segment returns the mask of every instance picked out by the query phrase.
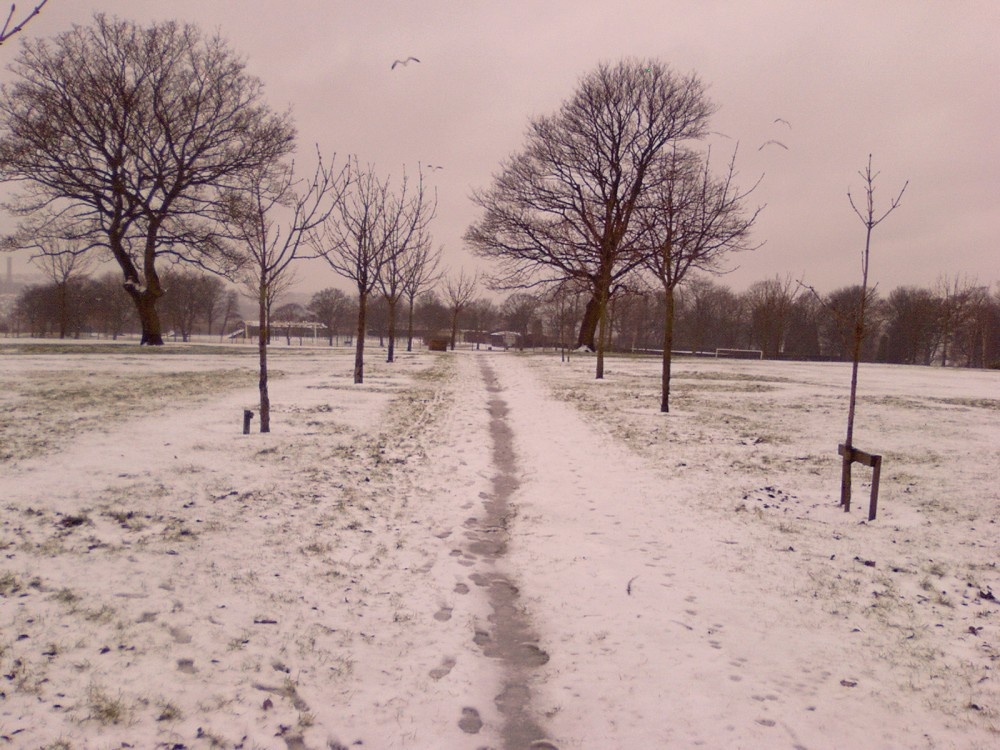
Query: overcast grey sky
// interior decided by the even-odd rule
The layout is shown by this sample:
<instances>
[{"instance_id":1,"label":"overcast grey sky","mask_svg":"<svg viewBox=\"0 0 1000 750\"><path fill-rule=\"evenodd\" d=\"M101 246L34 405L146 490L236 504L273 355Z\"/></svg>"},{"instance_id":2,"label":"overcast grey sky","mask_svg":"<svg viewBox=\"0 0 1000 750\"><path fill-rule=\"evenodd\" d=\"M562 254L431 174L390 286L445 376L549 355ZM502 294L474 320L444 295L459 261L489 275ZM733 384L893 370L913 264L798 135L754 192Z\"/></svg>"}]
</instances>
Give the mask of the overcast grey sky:
<instances>
[{"instance_id":1,"label":"overcast grey sky","mask_svg":"<svg viewBox=\"0 0 1000 750\"><path fill-rule=\"evenodd\" d=\"M440 197L433 233L451 267L479 263L463 249L461 235L477 214L469 191L487 185L502 159L521 147L529 117L554 112L595 64L628 56L655 56L683 74L692 70L702 77L719 109L713 120L712 150L720 165L738 141L741 182L748 185L764 174L756 202L767 204L754 234L764 247L734 259L740 267L722 280L737 290L778 273L801 277L824 292L859 281L864 229L847 202L847 190L861 191L859 172L872 152L882 201L910 180L902 206L874 235L872 275L886 293L898 284L932 285L941 274L964 274L990 284L1000 281L1000 137L1000 3L996 0L530 0L406 0L386 1L288 0L51 0L25 34L51 36L102 11L142 22L175 18L221 33L246 58L251 72L266 81L268 102L276 109L292 108L299 131L299 152L352 153L394 175L421 162L445 166L431 175ZM334 283L333 273L314 267L301 285L306 292ZM392 60L412 55L422 62L390 70ZM9 42L0 52L9 61L18 45ZM758 148L771 138L788 146Z\"/></svg>"}]
</instances>

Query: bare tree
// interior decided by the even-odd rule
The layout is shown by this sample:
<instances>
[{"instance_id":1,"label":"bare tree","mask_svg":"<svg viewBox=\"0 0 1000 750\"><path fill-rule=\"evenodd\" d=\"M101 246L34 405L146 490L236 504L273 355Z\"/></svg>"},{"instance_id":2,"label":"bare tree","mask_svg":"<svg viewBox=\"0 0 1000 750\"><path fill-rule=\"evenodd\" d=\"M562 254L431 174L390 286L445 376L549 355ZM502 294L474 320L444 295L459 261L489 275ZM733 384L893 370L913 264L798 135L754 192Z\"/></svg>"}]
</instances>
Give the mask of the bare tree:
<instances>
[{"instance_id":1,"label":"bare tree","mask_svg":"<svg viewBox=\"0 0 1000 750\"><path fill-rule=\"evenodd\" d=\"M606 311L613 289L641 262L632 221L643 193L651 187L654 176L651 166L661 153L679 141L704 136L712 109L701 81L694 75L680 77L660 61L630 59L614 65L604 64L581 81L575 95L553 116L536 118L529 127L526 147L503 164L490 189L473 193L473 199L485 212L464 236L477 253L500 263L493 285L507 290L577 279L589 286L591 298L578 343L597 349L596 378L603 378Z\"/></svg>"},{"instance_id":2,"label":"bare tree","mask_svg":"<svg viewBox=\"0 0 1000 750\"><path fill-rule=\"evenodd\" d=\"M500 312L495 304L487 298L479 297L471 302L467 307L465 313L468 328L472 330L477 350L484 343L489 344L489 333L495 329L500 318Z\"/></svg>"},{"instance_id":3,"label":"bare tree","mask_svg":"<svg viewBox=\"0 0 1000 750\"><path fill-rule=\"evenodd\" d=\"M865 197L860 209L849 190L848 197L852 208L865 227L866 231L864 248L861 256L862 280L855 320L852 355L852 366L848 417L842 466L841 503L846 511L850 510L851 494L851 468L853 461L853 436L858 374L862 345L866 330L866 310L869 299L869 260L872 234L874 229L892 213L899 205L908 183L904 183L898 194L890 201L889 207L879 214L875 207L875 181L879 173L872 171L872 158L870 154L866 169L859 172L864 184Z\"/></svg>"},{"instance_id":4,"label":"bare tree","mask_svg":"<svg viewBox=\"0 0 1000 750\"><path fill-rule=\"evenodd\" d=\"M963 359L965 367L984 367L987 361L986 353L989 349L989 342L993 316L992 303L988 286L980 285L976 279L965 280L962 290L953 298L955 314L951 318L951 358L954 364L958 364L959 358Z\"/></svg>"},{"instance_id":5,"label":"bare tree","mask_svg":"<svg viewBox=\"0 0 1000 750\"><path fill-rule=\"evenodd\" d=\"M160 273L161 283L164 292L160 305L161 316L168 327L175 335L180 334L183 342L188 342L194 330L197 319L203 314L203 289L201 283L204 274L189 268L180 268L171 265Z\"/></svg>"},{"instance_id":6,"label":"bare tree","mask_svg":"<svg viewBox=\"0 0 1000 750\"><path fill-rule=\"evenodd\" d=\"M262 83L245 72L245 65L220 37L204 37L195 26L166 22L145 27L97 14L91 27L77 26L51 40L27 40L11 68L17 80L0 92L0 178L23 183L23 191L7 206L23 217L20 234L27 245L37 237L55 236L85 240L90 248L106 248L118 263L142 324L142 344L163 344L156 302L163 292L155 262L164 255L218 271L232 271L240 256L228 254L210 218L220 191L232 188L239 175L268 167L291 151L295 134L288 114L274 114L262 101Z\"/></svg>"},{"instance_id":7,"label":"bare tree","mask_svg":"<svg viewBox=\"0 0 1000 750\"><path fill-rule=\"evenodd\" d=\"M189 341L191 335L197 331L200 321L205 321L207 332L210 336L217 307L224 303L225 285L219 277L191 267L175 266L168 266L161 274L161 285L164 291L160 304L160 311L163 321L173 330L175 337L179 332L184 342Z\"/></svg>"},{"instance_id":8,"label":"bare tree","mask_svg":"<svg viewBox=\"0 0 1000 750\"><path fill-rule=\"evenodd\" d=\"M127 294L122 288L120 278L116 272L110 271L97 278L95 287L92 308L96 324L105 335L110 335L114 341L128 330L132 330L136 322L134 306Z\"/></svg>"},{"instance_id":9,"label":"bare tree","mask_svg":"<svg viewBox=\"0 0 1000 750\"><path fill-rule=\"evenodd\" d=\"M426 272L418 267L427 263L427 249L432 244L427 229L436 212L436 195L432 198L425 193L423 179L421 171L416 195L390 229L391 237L386 259L378 278L378 283L387 307L387 362L394 362L396 333L397 305L416 276Z\"/></svg>"},{"instance_id":10,"label":"bare tree","mask_svg":"<svg viewBox=\"0 0 1000 750\"><path fill-rule=\"evenodd\" d=\"M227 288L222 279L214 275L203 275L200 284L200 298L199 311L205 323L205 334L209 336L213 334L214 323L219 312L226 304Z\"/></svg>"},{"instance_id":11,"label":"bare tree","mask_svg":"<svg viewBox=\"0 0 1000 750\"><path fill-rule=\"evenodd\" d=\"M954 276L944 275L938 278L935 287L939 310L940 352L941 367L946 367L952 361L954 345L960 331L967 326L974 307L974 302L981 293L981 288L977 281L956 273Z\"/></svg>"},{"instance_id":12,"label":"bare tree","mask_svg":"<svg viewBox=\"0 0 1000 750\"><path fill-rule=\"evenodd\" d=\"M12 3L7 17L0 32L0 45L21 31L34 17L38 15L46 4L48 0L41 0L21 21L15 22L14 17L16 10L16 5Z\"/></svg>"},{"instance_id":13,"label":"bare tree","mask_svg":"<svg viewBox=\"0 0 1000 750\"><path fill-rule=\"evenodd\" d=\"M507 330L514 331L520 335L520 348L533 345L531 338L533 331L541 322L540 313L541 301L537 295L523 292L517 292L508 296L504 301L501 307L501 314Z\"/></svg>"},{"instance_id":14,"label":"bare tree","mask_svg":"<svg viewBox=\"0 0 1000 750\"><path fill-rule=\"evenodd\" d=\"M412 348L414 328L414 307L416 298L424 292L432 289L442 276L439 268L443 247L433 251L429 241L418 244L414 249L407 264L404 282L404 294L407 300L407 352L411 352Z\"/></svg>"},{"instance_id":15,"label":"bare tree","mask_svg":"<svg viewBox=\"0 0 1000 750\"><path fill-rule=\"evenodd\" d=\"M34 337L44 337L48 332L53 316L54 301L52 287L43 285L30 285L22 288L16 299L13 312L16 330L20 331L22 326L26 324L29 334Z\"/></svg>"},{"instance_id":16,"label":"bare tree","mask_svg":"<svg viewBox=\"0 0 1000 750\"><path fill-rule=\"evenodd\" d=\"M765 357L776 358L784 351L785 340L795 303L800 293L799 282L794 282L790 276L781 277L775 274L775 277L754 283L746 290L744 297L750 321L750 341L761 349Z\"/></svg>"},{"instance_id":17,"label":"bare tree","mask_svg":"<svg viewBox=\"0 0 1000 750\"><path fill-rule=\"evenodd\" d=\"M683 302L678 311L678 318L675 329L675 348L688 349L693 353L712 351L718 348L727 348L734 347L732 340L733 317L731 312L738 304L736 297L729 289L703 276L695 275L690 278L680 291L679 296Z\"/></svg>"},{"instance_id":18,"label":"bare tree","mask_svg":"<svg viewBox=\"0 0 1000 750\"><path fill-rule=\"evenodd\" d=\"M293 164L271 165L246 174L242 183L226 194L221 204L222 219L230 234L248 256L242 275L243 285L255 295L258 306L259 335L258 340L260 414L260 432L270 432L270 406L267 361L267 349L270 333L270 311L276 297L292 280L290 269L305 238L326 221L341 198L349 182L349 170L347 164L337 170L334 157L327 166L317 148L317 164L310 180L301 180L295 177Z\"/></svg>"},{"instance_id":19,"label":"bare tree","mask_svg":"<svg viewBox=\"0 0 1000 750\"><path fill-rule=\"evenodd\" d=\"M643 243L649 248L643 258L644 265L657 281L664 294L664 315L660 411L668 413L675 314L675 291L692 270L717 272L724 256L729 253L749 249L749 234L761 210L745 211L744 202L757 185L743 191L735 185L735 150L724 176L716 179L710 172L710 154L703 159L694 153L675 148L652 166L661 173L648 197L644 197L640 218L644 231Z\"/></svg>"},{"instance_id":20,"label":"bare tree","mask_svg":"<svg viewBox=\"0 0 1000 750\"><path fill-rule=\"evenodd\" d=\"M580 319L582 313L581 306L581 297L585 297L586 291L578 281L572 280L549 288L543 300L548 312L548 318L552 327L556 330L557 344L560 349L561 361L566 361L568 354L567 350L571 329Z\"/></svg>"},{"instance_id":21,"label":"bare tree","mask_svg":"<svg viewBox=\"0 0 1000 750\"><path fill-rule=\"evenodd\" d=\"M835 290L827 295L821 301L821 308L824 312L819 327L822 351L828 355L842 361L849 361L853 355L855 334L857 327L857 316L862 307L861 300L861 286L853 285ZM879 330L877 314L883 306L876 289L869 289L864 305L867 319L865 323L860 355L861 360L873 361L875 359Z\"/></svg>"},{"instance_id":22,"label":"bare tree","mask_svg":"<svg viewBox=\"0 0 1000 750\"><path fill-rule=\"evenodd\" d=\"M857 316L861 306L861 287L855 284L834 290L822 298L820 306L824 314L819 325L820 344L824 354L844 362L849 362L854 352L854 334L857 329ZM876 289L868 289L868 298L864 304L866 317L864 335L861 344L860 359L871 362L875 360L884 308L885 307Z\"/></svg>"},{"instance_id":23,"label":"bare tree","mask_svg":"<svg viewBox=\"0 0 1000 750\"><path fill-rule=\"evenodd\" d=\"M369 299L378 284L385 267L401 250L400 238L408 227L417 228L426 215L425 185L421 173L415 188L404 173L398 194L392 191L389 178L383 179L377 176L372 166L362 169L354 158L350 185L338 203L333 215L310 235L310 243L317 255L323 257L338 274L354 282L358 297L358 319L354 374L355 384L363 383L365 338L367 331L367 314Z\"/></svg>"},{"instance_id":24,"label":"bare tree","mask_svg":"<svg viewBox=\"0 0 1000 750\"><path fill-rule=\"evenodd\" d=\"M219 331L220 341L225 335L231 320L240 320L241 316L239 297L239 293L234 289L230 289L226 291L223 303L223 313Z\"/></svg>"},{"instance_id":25,"label":"bare tree","mask_svg":"<svg viewBox=\"0 0 1000 750\"><path fill-rule=\"evenodd\" d=\"M464 309L468 307L474 299L479 283L478 274L467 275L463 268L458 275L449 275L444 282L444 293L446 305L449 309L450 323L450 348L454 352L456 344L459 317Z\"/></svg>"},{"instance_id":26,"label":"bare tree","mask_svg":"<svg viewBox=\"0 0 1000 750\"><path fill-rule=\"evenodd\" d=\"M339 289L328 288L315 293L306 308L316 321L326 326L328 333L328 343L332 347L335 333L340 330L341 326L351 311L351 303L346 293Z\"/></svg>"},{"instance_id":27,"label":"bare tree","mask_svg":"<svg viewBox=\"0 0 1000 750\"><path fill-rule=\"evenodd\" d=\"M55 240L43 240L38 245L38 251L31 259L38 266L54 285L58 312L58 330L60 339L66 338L69 326L71 309L70 296L72 281L86 275L92 264L93 257L83 254L81 244L77 241Z\"/></svg>"},{"instance_id":28,"label":"bare tree","mask_svg":"<svg viewBox=\"0 0 1000 750\"><path fill-rule=\"evenodd\" d=\"M887 361L894 363L930 365L940 339L940 303L931 290L913 287L898 287L892 291L886 302L888 347Z\"/></svg>"}]
</instances>

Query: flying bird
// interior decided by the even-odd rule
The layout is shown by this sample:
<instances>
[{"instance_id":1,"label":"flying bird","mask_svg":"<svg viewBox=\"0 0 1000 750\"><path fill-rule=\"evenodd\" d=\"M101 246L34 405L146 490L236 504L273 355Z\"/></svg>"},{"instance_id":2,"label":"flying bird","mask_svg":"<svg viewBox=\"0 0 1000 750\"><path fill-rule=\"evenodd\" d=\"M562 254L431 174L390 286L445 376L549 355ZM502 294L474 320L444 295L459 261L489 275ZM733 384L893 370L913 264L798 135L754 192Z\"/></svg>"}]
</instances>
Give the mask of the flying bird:
<instances>
[{"instance_id":1,"label":"flying bird","mask_svg":"<svg viewBox=\"0 0 1000 750\"><path fill-rule=\"evenodd\" d=\"M443 167L441 166L428 164L427 167L432 170L437 171L443 169Z\"/></svg>"},{"instance_id":2,"label":"flying bird","mask_svg":"<svg viewBox=\"0 0 1000 750\"><path fill-rule=\"evenodd\" d=\"M787 146L779 141L775 140L768 140L759 147L758 151L762 150L767 146L773 144L779 146L784 149L789 150Z\"/></svg>"},{"instance_id":3,"label":"flying bird","mask_svg":"<svg viewBox=\"0 0 1000 750\"><path fill-rule=\"evenodd\" d=\"M791 129L791 125L788 121L784 119L779 117L779 118L774 119L773 124L782 123L788 127L790 129Z\"/></svg>"},{"instance_id":4,"label":"flying bird","mask_svg":"<svg viewBox=\"0 0 1000 750\"><path fill-rule=\"evenodd\" d=\"M403 60L397 59L391 64L391 69L395 69L396 65L401 65L405 66L412 61L420 63L420 60L415 57L411 56Z\"/></svg>"}]
</instances>

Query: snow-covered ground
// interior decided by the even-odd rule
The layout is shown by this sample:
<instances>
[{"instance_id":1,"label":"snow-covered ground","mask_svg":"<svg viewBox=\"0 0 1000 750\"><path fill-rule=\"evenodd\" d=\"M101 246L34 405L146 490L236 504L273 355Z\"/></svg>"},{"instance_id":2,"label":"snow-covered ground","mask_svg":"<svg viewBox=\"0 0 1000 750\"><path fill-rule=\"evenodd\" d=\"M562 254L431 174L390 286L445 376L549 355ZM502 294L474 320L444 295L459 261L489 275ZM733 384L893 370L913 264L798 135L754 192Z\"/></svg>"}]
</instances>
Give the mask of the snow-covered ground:
<instances>
[{"instance_id":1,"label":"snow-covered ground","mask_svg":"<svg viewBox=\"0 0 1000 750\"><path fill-rule=\"evenodd\" d=\"M496 699L505 688L505 666L486 654L495 622L485 582L497 571L514 583L545 662L529 671L530 709L551 745L560 748L994 748L1000 740L1000 495L1000 373L863 365L855 444L884 456L878 520L867 523L868 468L855 469L855 507L847 515L836 505L849 369L838 364L684 360L675 363L673 412L660 415L656 360L611 357L605 381L593 380L593 358L489 352L403 355L391 366L371 347L365 384L351 383L353 352L339 348L274 348L272 434L241 435L243 409L256 409L255 350L239 346L42 346L0 340L0 748L308 748L502 748L509 735ZM509 429L515 477L505 556L487 561L474 542L495 483L498 412Z\"/></svg>"}]
</instances>

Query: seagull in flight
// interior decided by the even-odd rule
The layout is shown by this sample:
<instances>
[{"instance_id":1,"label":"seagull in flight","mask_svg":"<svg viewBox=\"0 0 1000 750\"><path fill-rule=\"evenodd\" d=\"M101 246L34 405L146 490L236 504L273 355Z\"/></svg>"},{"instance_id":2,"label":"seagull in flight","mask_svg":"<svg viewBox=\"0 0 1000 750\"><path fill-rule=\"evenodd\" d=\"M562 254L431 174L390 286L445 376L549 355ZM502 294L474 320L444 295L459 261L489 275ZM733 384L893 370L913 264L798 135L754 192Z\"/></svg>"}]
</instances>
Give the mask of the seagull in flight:
<instances>
[{"instance_id":1,"label":"seagull in flight","mask_svg":"<svg viewBox=\"0 0 1000 750\"><path fill-rule=\"evenodd\" d=\"M787 146L779 141L775 140L768 140L759 147L758 151L762 150L767 146L773 144L779 146L784 149L789 150Z\"/></svg>"},{"instance_id":2,"label":"seagull in flight","mask_svg":"<svg viewBox=\"0 0 1000 750\"><path fill-rule=\"evenodd\" d=\"M420 60L415 57L411 56L403 60L397 59L391 64L391 69L395 69L396 65L401 65L406 66L411 61L415 62L420 63Z\"/></svg>"},{"instance_id":3,"label":"seagull in flight","mask_svg":"<svg viewBox=\"0 0 1000 750\"><path fill-rule=\"evenodd\" d=\"M436 171L444 169L443 168L443 166L434 165L428 164L427 167L432 170Z\"/></svg>"},{"instance_id":4,"label":"seagull in flight","mask_svg":"<svg viewBox=\"0 0 1000 750\"><path fill-rule=\"evenodd\" d=\"M790 129L791 129L791 125L788 121L784 119L779 117L779 118L774 119L773 124L782 123L788 127Z\"/></svg>"}]
</instances>

